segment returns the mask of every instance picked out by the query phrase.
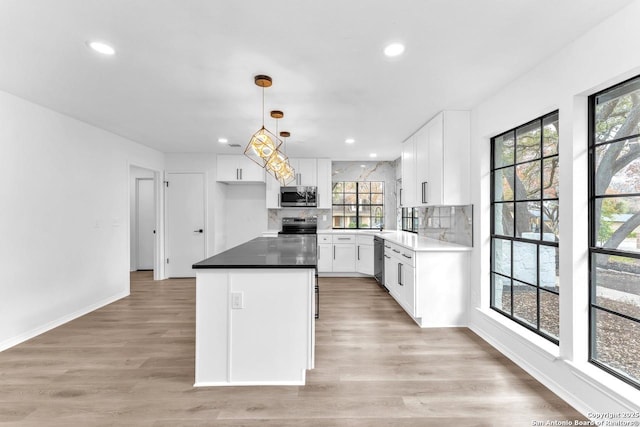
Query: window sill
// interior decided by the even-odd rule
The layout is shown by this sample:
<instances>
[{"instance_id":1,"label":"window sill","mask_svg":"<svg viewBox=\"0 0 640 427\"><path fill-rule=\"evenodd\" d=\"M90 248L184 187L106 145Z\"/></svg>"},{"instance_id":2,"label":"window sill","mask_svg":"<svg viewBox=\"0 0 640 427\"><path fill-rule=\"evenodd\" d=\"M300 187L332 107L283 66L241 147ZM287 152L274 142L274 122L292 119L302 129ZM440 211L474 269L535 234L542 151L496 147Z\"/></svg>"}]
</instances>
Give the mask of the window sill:
<instances>
[{"instance_id":1,"label":"window sill","mask_svg":"<svg viewBox=\"0 0 640 427\"><path fill-rule=\"evenodd\" d=\"M575 363L569 360L563 360L569 366L571 373L580 379L596 388L614 400L627 407L628 411L637 411L640 406L640 390L597 367L590 363L586 362Z\"/></svg>"}]
</instances>

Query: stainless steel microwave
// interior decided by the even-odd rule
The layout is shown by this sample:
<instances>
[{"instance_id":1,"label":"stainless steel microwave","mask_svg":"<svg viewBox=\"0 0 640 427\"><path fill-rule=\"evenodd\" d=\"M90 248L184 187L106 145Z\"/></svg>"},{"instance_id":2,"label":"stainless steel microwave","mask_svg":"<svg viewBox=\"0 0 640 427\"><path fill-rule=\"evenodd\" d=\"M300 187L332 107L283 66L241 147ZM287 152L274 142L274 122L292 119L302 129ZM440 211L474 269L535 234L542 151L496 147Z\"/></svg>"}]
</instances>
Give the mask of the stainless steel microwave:
<instances>
[{"instance_id":1,"label":"stainless steel microwave","mask_svg":"<svg viewBox=\"0 0 640 427\"><path fill-rule=\"evenodd\" d=\"M280 203L282 207L317 207L317 187L313 186L289 186L280 188Z\"/></svg>"}]
</instances>

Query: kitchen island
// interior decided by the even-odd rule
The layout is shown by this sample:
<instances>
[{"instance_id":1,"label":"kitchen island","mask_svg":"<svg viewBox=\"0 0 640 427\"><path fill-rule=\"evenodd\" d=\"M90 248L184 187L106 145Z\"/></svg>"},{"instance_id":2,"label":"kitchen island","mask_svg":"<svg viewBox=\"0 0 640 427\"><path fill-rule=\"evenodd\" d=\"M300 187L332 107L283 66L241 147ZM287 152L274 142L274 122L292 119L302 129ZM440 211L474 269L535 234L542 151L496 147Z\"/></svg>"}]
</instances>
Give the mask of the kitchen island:
<instances>
[{"instance_id":1,"label":"kitchen island","mask_svg":"<svg viewBox=\"0 0 640 427\"><path fill-rule=\"evenodd\" d=\"M260 237L192 265L196 272L196 349L195 386L272 385L304 385L306 370L314 368L315 318L316 235L300 236Z\"/></svg>"}]
</instances>

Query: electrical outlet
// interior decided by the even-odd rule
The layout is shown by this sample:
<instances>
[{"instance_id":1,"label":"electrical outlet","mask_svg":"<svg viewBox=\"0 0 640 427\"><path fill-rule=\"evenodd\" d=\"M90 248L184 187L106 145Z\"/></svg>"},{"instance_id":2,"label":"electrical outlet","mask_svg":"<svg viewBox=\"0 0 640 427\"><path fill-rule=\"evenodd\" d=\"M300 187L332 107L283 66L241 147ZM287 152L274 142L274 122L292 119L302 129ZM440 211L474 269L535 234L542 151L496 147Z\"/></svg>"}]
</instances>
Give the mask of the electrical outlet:
<instances>
[{"instance_id":1,"label":"electrical outlet","mask_svg":"<svg viewBox=\"0 0 640 427\"><path fill-rule=\"evenodd\" d=\"M243 303L243 292L232 292L231 296L232 298L232 309L242 309L244 308Z\"/></svg>"}]
</instances>

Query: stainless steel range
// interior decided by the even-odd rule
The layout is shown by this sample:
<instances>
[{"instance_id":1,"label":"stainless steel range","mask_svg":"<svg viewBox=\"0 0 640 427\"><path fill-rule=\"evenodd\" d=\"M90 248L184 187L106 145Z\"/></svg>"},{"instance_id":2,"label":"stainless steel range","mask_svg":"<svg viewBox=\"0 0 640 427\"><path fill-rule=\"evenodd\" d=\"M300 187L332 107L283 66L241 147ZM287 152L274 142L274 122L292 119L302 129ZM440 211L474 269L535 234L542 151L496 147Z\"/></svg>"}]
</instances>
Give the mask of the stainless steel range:
<instances>
[{"instance_id":1,"label":"stainless steel range","mask_svg":"<svg viewBox=\"0 0 640 427\"><path fill-rule=\"evenodd\" d=\"M284 217L282 220L282 230L277 234L282 235L291 235L312 234L316 234L317 230L317 218L315 217L306 218L292 217Z\"/></svg>"}]
</instances>

